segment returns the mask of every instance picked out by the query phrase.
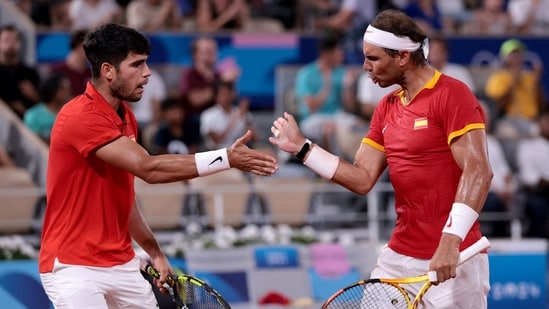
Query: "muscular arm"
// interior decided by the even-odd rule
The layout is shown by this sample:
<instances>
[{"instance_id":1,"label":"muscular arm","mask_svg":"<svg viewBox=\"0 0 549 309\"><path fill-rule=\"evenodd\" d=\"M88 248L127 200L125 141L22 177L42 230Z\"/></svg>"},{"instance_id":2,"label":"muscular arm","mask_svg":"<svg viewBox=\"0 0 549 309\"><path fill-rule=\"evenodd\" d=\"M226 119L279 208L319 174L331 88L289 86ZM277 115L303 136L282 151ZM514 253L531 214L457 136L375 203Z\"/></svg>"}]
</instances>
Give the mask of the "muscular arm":
<instances>
[{"instance_id":1,"label":"muscular arm","mask_svg":"<svg viewBox=\"0 0 549 309\"><path fill-rule=\"evenodd\" d=\"M480 214L489 190L492 177L492 171L488 160L485 130L479 129L470 131L451 143L450 147L456 163L460 166L463 171L458 185L455 201L466 204ZM430 269L437 270L439 281L442 282L448 279L456 276L456 270L459 253L459 249L462 239L454 234L442 233L438 247L431 261Z\"/></svg>"},{"instance_id":2,"label":"muscular arm","mask_svg":"<svg viewBox=\"0 0 549 309\"><path fill-rule=\"evenodd\" d=\"M170 154L154 156L149 155L146 150L138 144L126 137L122 136L114 141L99 148L96 152L97 157L111 164L127 171L144 180L149 183L161 183L179 181L194 178L199 176L196 166L194 155L188 155ZM252 132L249 131L237 140L227 151L228 156L231 167L259 175L270 175L276 171L277 167L275 158L267 154L247 147L246 144L252 137Z\"/></svg>"},{"instance_id":3,"label":"muscular arm","mask_svg":"<svg viewBox=\"0 0 549 309\"><path fill-rule=\"evenodd\" d=\"M386 167L386 159L384 153L362 142L355 155L355 162L352 164L342 159L340 159L338 167L332 181L344 187L353 192L361 195L365 195L371 190Z\"/></svg>"}]
</instances>

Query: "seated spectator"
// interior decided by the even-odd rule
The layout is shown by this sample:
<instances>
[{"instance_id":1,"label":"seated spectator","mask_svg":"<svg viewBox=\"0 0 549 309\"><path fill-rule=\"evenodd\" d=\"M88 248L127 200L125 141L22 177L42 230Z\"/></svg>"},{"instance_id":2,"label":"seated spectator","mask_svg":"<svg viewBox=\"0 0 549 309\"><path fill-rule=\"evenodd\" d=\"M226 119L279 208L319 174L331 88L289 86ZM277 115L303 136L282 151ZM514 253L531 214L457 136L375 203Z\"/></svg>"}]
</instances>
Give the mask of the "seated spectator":
<instances>
[{"instance_id":1,"label":"seated spectator","mask_svg":"<svg viewBox=\"0 0 549 309\"><path fill-rule=\"evenodd\" d=\"M301 68L296 74L295 91L298 102L299 124L303 134L319 145L334 152L338 152L335 137L339 125L344 124L348 119L346 111L352 111L355 105L355 97L353 89L354 79L352 71L347 71L343 64L343 51L337 37L328 35L321 39L318 49L319 53L317 59Z\"/></svg>"},{"instance_id":2,"label":"seated spectator","mask_svg":"<svg viewBox=\"0 0 549 309\"><path fill-rule=\"evenodd\" d=\"M185 131L183 123L184 113L183 109L180 103L176 98L168 97L162 101L161 105L162 117L162 121L154 137L153 146L153 154L192 154L197 152L200 141L193 135Z\"/></svg>"},{"instance_id":3,"label":"seated spectator","mask_svg":"<svg viewBox=\"0 0 549 309\"><path fill-rule=\"evenodd\" d=\"M144 87L144 91L140 100L136 102L130 102L130 106L133 111L139 126L140 130L144 130L147 126L157 124L161 119L161 103L168 96L165 82L162 76L158 71L151 69L151 74L147 83Z\"/></svg>"},{"instance_id":4,"label":"seated spectator","mask_svg":"<svg viewBox=\"0 0 549 309\"><path fill-rule=\"evenodd\" d=\"M248 130L252 130L253 136L251 142L255 142L257 138L253 123L252 116L248 109L249 105L248 99L242 98L235 106L236 95L234 83L230 82L220 82L216 88L216 104L212 107L204 111L201 115L201 134L208 150L230 147L238 137L242 135Z\"/></svg>"},{"instance_id":5,"label":"seated spectator","mask_svg":"<svg viewBox=\"0 0 549 309\"><path fill-rule=\"evenodd\" d=\"M361 63L363 59L362 48L364 31L377 12L377 4L375 0L344 0L336 12L325 17L319 17L314 19L314 28L317 30L327 31L336 33L344 38L343 48L345 52L346 59L351 63Z\"/></svg>"},{"instance_id":6,"label":"seated spectator","mask_svg":"<svg viewBox=\"0 0 549 309\"><path fill-rule=\"evenodd\" d=\"M532 70L526 68L525 64L524 53L526 47L520 40L514 39L508 39L501 46L499 54L502 61L502 67L490 75L486 81L485 90L486 95L494 102L500 115L503 117L496 128L496 133L500 138L504 137L509 139L522 137L531 135L536 119L544 107L544 96L541 84L541 79L543 68L543 63L536 63L532 64Z\"/></svg>"},{"instance_id":7,"label":"seated spectator","mask_svg":"<svg viewBox=\"0 0 549 309\"><path fill-rule=\"evenodd\" d=\"M208 32L228 30L239 30L243 29L250 16L249 9L245 0L202 0L197 2L196 15L198 30L202 32Z\"/></svg>"},{"instance_id":8,"label":"seated spectator","mask_svg":"<svg viewBox=\"0 0 549 309\"><path fill-rule=\"evenodd\" d=\"M54 75L45 80L40 88L40 92L41 103L38 104L30 108L24 115L24 124L42 139L45 143L49 144L51 130L57 115L62 106L72 98L71 91L71 84L69 79L63 75Z\"/></svg>"},{"instance_id":9,"label":"seated spectator","mask_svg":"<svg viewBox=\"0 0 549 309\"><path fill-rule=\"evenodd\" d=\"M428 58L430 65L442 73L457 79L466 84L473 93L478 92L470 72L465 66L449 62L448 60L450 55L450 46L448 41L443 37L439 35L434 35L429 38L429 53Z\"/></svg>"},{"instance_id":10,"label":"seated spectator","mask_svg":"<svg viewBox=\"0 0 549 309\"><path fill-rule=\"evenodd\" d=\"M539 136L522 140L518 145L517 158L520 180L524 188L526 195L525 210L529 221L527 235L528 237L548 238L549 190L549 162L548 158L549 150L549 112L545 111L539 118L538 122L539 128Z\"/></svg>"},{"instance_id":11,"label":"seated spectator","mask_svg":"<svg viewBox=\"0 0 549 309\"><path fill-rule=\"evenodd\" d=\"M428 36L438 33L453 33L454 31L455 25L453 20L443 16L438 6L437 1L433 0L410 0L404 9L404 11L408 16L412 17Z\"/></svg>"},{"instance_id":12,"label":"seated spectator","mask_svg":"<svg viewBox=\"0 0 549 309\"><path fill-rule=\"evenodd\" d=\"M126 11L126 22L128 26L143 31L171 30L179 30L182 26L182 21L183 19L177 0L133 0L128 4Z\"/></svg>"},{"instance_id":13,"label":"seated spectator","mask_svg":"<svg viewBox=\"0 0 549 309\"><path fill-rule=\"evenodd\" d=\"M373 82L367 72L363 72L360 76L357 83L357 100L359 105L359 109L358 113L361 119L367 122L369 126L374 111L379 101L386 95L400 88L397 84L384 88Z\"/></svg>"},{"instance_id":14,"label":"seated spectator","mask_svg":"<svg viewBox=\"0 0 549 309\"><path fill-rule=\"evenodd\" d=\"M0 99L4 100L17 115L22 118L27 109L38 103L39 99L37 88L40 82L38 71L33 67L26 65L21 58L21 47L22 41L21 34L17 28L13 25L5 25L0 28Z\"/></svg>"},{"instance_id":15,"label":"seated spectator","mask_svg":"<svg viewBox=\"0 0 549 309\"><path fill-rule=\"evenodd\" d=\"M489 35L493 36L500 35L510 35L514 30L509 12L505 9L505 1L501 0L483 0L481 7L472 11L472 16L470 20L461 27L461 32L465 34L482 35Z\"/></svg>"},{"instance_id":16,"label":"seated spectator","mask_svg":"<svg viewBox=\"0 0 549 309\"><path fill-rule=\"evenodd\" d=\"M549 34L549 0L509 0L508 5L508 10L510 14L513 26L516 28L516 32L520 34L527 35L535 34L538 35L545 35Z\"/></svg>"},{"instance_id":17,"label":"seated spectator","mask_svg":"<svg viewBox=\"0 0 549 309\"><path fill-rule=\"evenodd\" d=\"M215 105L215 85L222 80L225 81L236 82L240 73L240 69L234 61L228 61L218 64L217 43L215 40L205 37L199 37L191 43L192 66L183 70L181 81L180 93L185 115L185 130L190 134L200 136L200 114L205 110Z\"/></svg>"},{"instance_id":18,"label":"seated spectator","mask_svg":"<svg viewBox=\"0 0 549 309\"><path fill-rule=\"evenodd\" d=\"M115 0L72 0L69 9L69 16L71 20L72 29L75 30L88 29L86 30L94 29L103 24L119 20L121 12L121 9Z\"/></svg>"},{"instance_id":19,"label":"seated spectator","mask_svg":"<svg viewBox=\"0 0 549 309\"><path fill-rule=\"evenodd\" d=\"M70 29L71 23L68 12L69 10L71 0L51 0L49 1L43 0L41 1L18 1L19 3L26 2L32 2L29 14L38 29L41 29L51 31L65 31Z\"/></svg>"},{"instance_id":20,"label":"seated spectator","mask_svg":"<svg viewBox=\"0 0 549 309\"><path fill-rule=\"evenodd\" d=\"M283 26L286 30L295 29L297 25L297 8L300 1L288 0L250 0L249 3L252 18L267 18L274 19L282 23Z\"/></svg>"},{"instance_id":21,"label":"seated spectator","mask_svg":"<svg viewBox=\"0 0 549 309\"><path fill-rule=\"evenodd\" d=\"M69 52L63 61L61 61L52 65L50 74L62 74L69 78L71 85L71 93L73 97L84 93L88 82L91 78L91 71L83 47L84 39L88 31L86 30L76 30L71 33L69 48Z\"/></svg>"},{"instance_id":22,"label":"seated spectator","mask_svg":"<svg viewBox=\"0 0 549 309\"><path fill-rule=\"evenodd\" d=\"M492 113L486 103L482 102L481 105L484 111L486 123L487 148L491 167L493 174L490 190L483 208L483 212L498 212L502 213L508 211L517 189L518 185L514 177L510 166L506 158L499 140L492 134ZM508 223L503 220L496 220L491 222L487 223L491 227L490 236L499 237L505 237L509 235Z\"/></svg>"}]
</instances>

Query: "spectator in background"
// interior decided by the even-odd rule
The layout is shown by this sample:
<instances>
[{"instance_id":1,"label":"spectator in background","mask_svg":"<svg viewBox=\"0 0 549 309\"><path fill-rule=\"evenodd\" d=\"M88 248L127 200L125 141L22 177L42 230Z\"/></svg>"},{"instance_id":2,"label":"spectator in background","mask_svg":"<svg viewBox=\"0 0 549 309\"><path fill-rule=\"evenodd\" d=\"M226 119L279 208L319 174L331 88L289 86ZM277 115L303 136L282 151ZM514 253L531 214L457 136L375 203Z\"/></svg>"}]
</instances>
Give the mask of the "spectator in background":
<instances>
[{"instance_id":1,"label":"spectator in background","mask_svg":"<svg viewBox=\"0 0 549 309\"><path fill-rule=\"evenodd\" d=\"M530 135L534 126L536 119L544 107L544 96L541 84L541 79L543 68L543 63L532 63L532 70L527 69L525 66L524 52L527 48L520 40L514 39L510 39L503 42L500 48L499 54L502 61L502 68L491 74L488 78L485 87L485 93L495 104L500 115L504 118L499 120L501 127L496 128L496 134L511 137L518 137Z\"/></svg>"},{"instance_id":2,"label":"spectator in background","mask_svg":"<svg viewBox=\"0 0 549 309\"><path fill-rule=\"evenodd\" d=\"M250 0L248 1L252 18L256 17L263 18L271 18L277 20L281 22L285 29L289 30L291 29L295 29L297 25L298 6L300 1L290 0Z\"/></svg>"},{"instance_id":3,"label":"spectator in background","mask_svg":"<svg viewBox=\"0 0 549 309\"><path fill-rule=\"evenodd\" d=\"M200 37L191 43L191 51L193 62L192 66L183 70L181 81L181 98L185 114L185 130L192 135L200 136L200 114L205 110L215 105L215 85L222 80L236 82L240 74L240 70L236 64L232 62L225 62L219 71L217 65L218 60L217 49L217 43L214 39L205 37Z\"/></svg>"},{"instance_id":4,"label":"spectator in background","mask_svg":"<svg viewBox=\"0 0 549 309\"><path fill-rule=\"evenodd\" d=\"M314 29L319 30L334 32L338 35L344 37L344 42L343 47L345 51L346 59L353 63L358 62L362 62L362 38L365 28L375 15L377 11L377 5L376 0L343 0L338 10L333 14L327 16L314 19Z\"/></svg>"},{"instance_id":5,"label":"spectator in background","mask_svg":"<svg viewBox=\"0 0 549 309\"><path fill-rule=\"evenodd\" d=\"M249 9L245 0L201 0L197 2L196 15L198 30L202 32L208 32L228 30L239 30L243 29L250 16Z\"/></svg>"},{"instance_id":6,"label":"spectator in background","mask_svg":"<svg viewBox=\"0 0 549 309\"><path fill-rule=\"evenodd\" d=\"M408 4L405 6L404 11L407 15L413 18L426 34L430 36L437 33L450 33L454 32L454 28L455 26L453 20L442 15L438 6L436 0L410 0Z\"/></svg>"},{"instance_id":7,"label":"spectator in background","mask_svg":"<svg viewBox=\"0 0 549 309\"><path fill-rule=\"evenodd\" d=\"M168 97L161 102L161 106L162 120L157 131L155 133L152 150L153 154L193 154L198 151L200 139L197 139L197 136L192 135L185 131L183 123L184 119L184 111L178 99L176 98Z\"/></svg>"},{"instance_id":8,"label":"spectator in background","mask_svg":"<svg viewBox=\"0 0 549 309\"><path fill-rule=\"evenodd\" d=\"M85 91L87 82L91 79L91 71L86 58L83 47L84 38L88 31L83 29L74 31L71 33L69 47L71 49L63 61L53 64L51 70L51 74L62 74L69 78L71 85L71 93L73 97L83 93Z\"/></svg>"},{"instance_id":9,"label":"spectator in background","mask_svg":"<svg viewBox=\"0 0 549 309\"><path fill-rule=\"evenodd\" d=\"M526 236L548 238L549 190L549 112L546 111L540 115L538 120L539 130L539 136L522 140L519 144L517 152L517 160L520 180L526 192L526 201L525 208L529 221L529 229Z\"/></svg>"},{"instance_id":10,"label":"spectator in background","mask_svg":"<svg viewBox=\"0 0 549 309\"><path fill-rule=\"evenodd\" d=\"M357 100L359 105L358 115L359 113L360 118L367 122L369 124L372 118L375 108L380 100L386 95L399 89L400 87L396 84L383 88L381 87L372 80L368 73L362 73L359 78L357 84Z\"/></svg>"},{"instance_id":11,"label":"spectator in background","mask_svg":"<svg viewBox=\"0 0 549 309\"><path fill-rule=\"evenodd\" d=\"M140 100L132 103L130 105L135 115L139 125L143 129L150 125L159 123L161 116L161 103L167 96L167 89L166 84L162 76L158 71L151 69L151 75L149 78L148 82L144 87L144 92Z\"/></svg>"},{"instance_id":12,"label":"spectator in background","mask_svg":"<svg viewBox=\"0 0 549 309\"><path fill-rule=\"evenodd\" d=\"M508 5L508 10L510 14L513 25L516 29L517 34L529 35L533 34L540 35L545 35L549 34L549 0L509 0Z\"/></svg>"},{"instance_id":13,"label":"spectator in background","mask_svg":"<svg viewBox=\"0 0 549 309\"><path fill-rule=\"evenodd\" d=\"M440 72L455 78L466 84L473 93L478 92L470 72L465 66L449 62L448 60L450 55L450 46L448 41L443 37L439 35L434 35L429 38L429 51L428 60L431 65Z\"/></svg>"},{"instance_id":14,"label":"spectator in background","mask_svg":"<svg viewBox=\"0 0 549 309\"><path fill-rule=\"evenodd\" d=\"M32 1L29 0L25 1L16 1L19 8L20 9L31 18L35 25L39 29L48 31L52 30L57 31L62 31L70 29L71 22L68 16L68 10L71 0L44 0Z\"/></svg>"},{"instance_id":15,"label":"spectator in background","mask_svg":"<svg viewBox=\"0 0 549 309\"><path fill-rule=\"evenodd\" d=\"M210 150L225 147L232 144L236 138L240 136L248 130L252 130L253 136L250 142L254 143L257 139L257 135L254 128L252 116L249 110L249 101L244 98L240 99L237 106L235 105L236 97L235 86L233 82L219 82L216 87L216 104L203 112L201 116L201 134L205 143L206 148Z\"/></svg>"},{"instance_id":16,"label":"spectator in background","mask_svg":"<svg viewBox=\"0 0 549 309\"><path fill-rule=\"evenodd\" d=\"M170 30L180 30L182 26L182 22L183 18L177 0L133 0L128 5L126 11L126 22L128 26L143 31Z\"/></svg>"},{"instance_id":17,"label":"spectator in background","mask_svg":"<svg viewBox=\"0 0 549 309\"><path fill-rule=\"evenodd\" d=\"M94 29L103 24L116 21L121 17L121 9L115 0L72 0L69 9L69 16L71 20L72 30L90 29Z\"/></svg>"},{"instance_id":18,"label":"spectator in background","mask_svg":"<svg viewBox=\"0 0 549 309\"><path fill-rule=\"evenodd\" d=\"M21 60L21 34L17 28L13 25L5 25L0 28L0 98L5 101L18 116L22 118L28 108L32 107L39 101L39 97L37 89L40 81L38 72L35 68L27 65Z\"/></svg>"},{"instance_id":19,"label":"spectator in background","mask_svg":"<svg viewBox=\"0 0 549 309\"><path fill-rule=\"evenodd\" d=\"M465 34L482 35L489 35L493 36L500 35L508 35L513 32L513 28L510 14L506 9L504 0L483 0L481 7L473 10L471 19L462 26L461 32Z\"/></svg>"},{"instance_id":20,"label":"spectator in background","mask_svg":"<svg viewBox=\"0 0 549 309\"><path fill-rule=\"evenodd\" d=\"M24 115L24 123L27 127L41 138L45 143L49 145L51 131L56 117L61 107L73 97L71 93L71 82L65 75L54 75L46 79L40 89L40 93L41 103L38 104L30 108Z\"/></svg>"},{"instance_id":21,"label":"spectator in background","mask_svg":"<svg viewBox=\"0 0 549 309\"><path fill-rule=\"evenodd\" d=\"M482 102L481 103L485 116L486 125L487 149L489 156L489 160L493 175L489 193L484 204L483 212L498 212L502 213L508 211L514 196L518 187L518 184L514 177L510 166L505 156L502 146L499 141L492 132L492 113L486 103ZM489 235L496 237L505 237L509 236L508 224L503 220L496 220L489 223L491 230Z\"/></svg>"},{"instance_id":22,"label":"spectator in background","mask_svg":"<svg viewBox=\"0 0 549 309\"><path fill-rule=\"evenodd\" d=\"M318 48L318 56L315 61L304 66L297 72L295 84L295 91L298 102L299 120L300 127L304 134L323 147L337 152L335 138L337 127L347 120L345 116L345 110L352 111L355 104L352 86L354 82L353 72L343 67L343 51L337 36L327 35L320 40Z\"/></svg>"}]
</instances>

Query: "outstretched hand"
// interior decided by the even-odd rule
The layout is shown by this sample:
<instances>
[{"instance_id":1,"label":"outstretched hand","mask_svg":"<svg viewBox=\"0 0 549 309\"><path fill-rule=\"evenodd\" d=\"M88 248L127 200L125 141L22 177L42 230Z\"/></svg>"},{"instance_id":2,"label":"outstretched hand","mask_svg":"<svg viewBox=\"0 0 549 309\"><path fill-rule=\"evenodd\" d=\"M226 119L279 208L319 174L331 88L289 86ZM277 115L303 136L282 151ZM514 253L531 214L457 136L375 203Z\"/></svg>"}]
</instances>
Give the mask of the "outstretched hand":
<instances>
[{"instance_id":1,"label":"outstretched hand","mask_svg":"<svg viewBox=\"0 0 549 309\"><path fill-rule=\"evenodd\" d=\"M235 141L227 150L230 166L246 172L250 172L257 175L264 176L269 176L275 173L278 168L277 159L270 154L249 148L246 144L251 140L252 136L251 130L248 130L245 134Z\"/></svg>"},{"instance_id":2,"label":"outstretched hand","mask_svg":"<svg viewBox=\"0 0 549 309\"><path fill-rule=\"evenodd\" d=\"M273 126L271 128L271 132L273 133L273 137L269 137L269 141L274 145L280 149L293 155L297 154L305 142L306 139L303 136L300 131L297 123L292 115L286 112L285 112L283 116L278 118L273 122Z\"/></svg>"}]
</instances>

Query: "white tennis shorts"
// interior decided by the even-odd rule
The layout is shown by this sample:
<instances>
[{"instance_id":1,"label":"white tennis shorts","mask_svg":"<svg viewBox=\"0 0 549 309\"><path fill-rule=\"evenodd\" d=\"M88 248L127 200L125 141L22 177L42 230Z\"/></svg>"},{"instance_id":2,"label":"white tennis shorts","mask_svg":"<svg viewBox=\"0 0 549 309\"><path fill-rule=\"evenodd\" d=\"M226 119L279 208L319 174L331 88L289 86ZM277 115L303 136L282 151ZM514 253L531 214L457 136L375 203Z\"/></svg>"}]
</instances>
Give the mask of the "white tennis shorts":
<instances>
[{"instance_id":1,"label":"white tennis shorts","mask_svg":"<svg viewBox=\"0 0 549 309\"><path fill-rule=\"evenodd\" d=\"M112 309L117 308L150 309L159 308L150 283L144 279L139 270L139 259L136 257L128 263L112 267L93 267L63 264L56 260L52 272L39 274L46 293L56 309Z\"/></svg>"},{"instance_id":2,"label":"white tennis shorts","mask_svg":"<svg viewBox=\"0 0 549 309\"><path fill-rule=\"evenodd\" d=\"M448 280L436 286L432 286L423 297L421 308L426 309L483 309L487 308L487 295L490 289L489 280L489 267L487 254L480 254L475 256L458 267L456 278ZM385 245L381 250L376 265L371 273L371 278L398 278L419 276L427 273L429 264L429 260L418 259L410 257L397 253ZM410 294L412 299L416 296L423 283L417 284L406 284L401 286Z\"/></svg>"}]
</instances>

